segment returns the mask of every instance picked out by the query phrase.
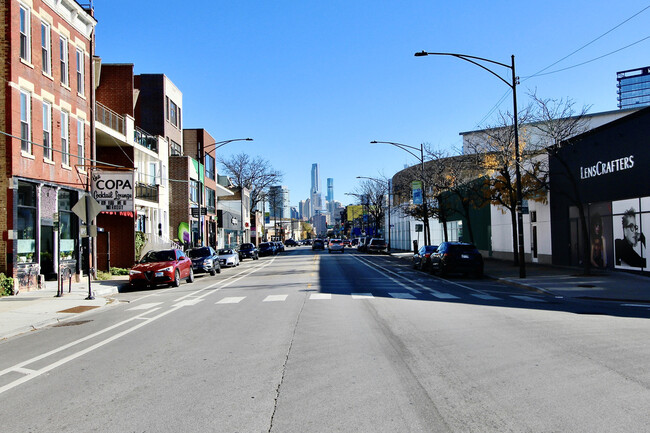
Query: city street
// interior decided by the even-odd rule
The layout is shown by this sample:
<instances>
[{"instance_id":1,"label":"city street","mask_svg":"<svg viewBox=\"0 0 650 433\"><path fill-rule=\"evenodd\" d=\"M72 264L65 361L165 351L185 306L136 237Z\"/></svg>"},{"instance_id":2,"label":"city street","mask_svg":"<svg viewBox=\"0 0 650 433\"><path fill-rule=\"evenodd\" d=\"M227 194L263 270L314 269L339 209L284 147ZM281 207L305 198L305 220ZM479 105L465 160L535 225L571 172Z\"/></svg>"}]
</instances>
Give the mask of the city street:
<instances>
[{"instance_id":1,"label":"city street","mask_svg":"<svg viewBox=\"0 0 650 433\"><path fill-rule=\"evenodd\" d=\"M650 332L648 308L630 311L615 303L573 300L530 291L494 280L452 276L446 280L412 269L410 261L382 255L370 255L347 249L339 255L302 246L256 261L248 260L213 277L205 274L179 287L129 291L115 295L113 303L72 321L0 342L0 423L3 432L331 432L650 432Z\"/></svg>"}]
</instances>

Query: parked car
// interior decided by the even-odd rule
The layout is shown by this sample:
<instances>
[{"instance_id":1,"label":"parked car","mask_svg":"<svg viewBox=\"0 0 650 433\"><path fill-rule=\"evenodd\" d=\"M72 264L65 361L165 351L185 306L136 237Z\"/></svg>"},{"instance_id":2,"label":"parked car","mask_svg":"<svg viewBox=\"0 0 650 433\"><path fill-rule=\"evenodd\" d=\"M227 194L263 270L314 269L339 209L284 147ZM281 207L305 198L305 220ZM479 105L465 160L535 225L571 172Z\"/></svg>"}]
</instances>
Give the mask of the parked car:
<instances>
[{"instance_id":1,"label":"parked car","mask_svg":"<svg viewBox=\"0 0 650 433\"><path fill-rule=\"evenodd\" d=\"M221 267L232 267L239 266L240 262L239 255L237 251L233 249L219 249L218 252Z\"/></svg>"},{"instance_id":2,"label":"parked car","mask_svg":"<svg viewBox=\"0 0 650 433\"><path fill-rule=\"evenodd\" d=\"M436 245L427 245L419 248L418 252L414 254L412 261L414 269L425 270L423 271L431 270L431 254L437 250L438 246Z\"/></svg>"},{"instance_id":3,"label":"parked car","mask_svg":"<svg viewBox=\"0 0 650 433\"><path fill-rule=\"evenodd\" d=\"M304 245L312 245L313 240L311 239L305 239L304 241Z\"/></svg>"},{"instance_id":4,"label":"parked car","mask_svg":"<svg viewBox=\"0 0 650 433\"><path fill-rule=\"evenodd\" d=\"M312 250L323 250L325 249L325 245L323 240L321 239L314 239L312 243Z\"/></svg>"},{"instance_id":5,"label":"parked car","mask_svg":"<svg viewBox=\"0 0 650 433\"><path fill-rule=\"evenodd\" d=\"M259 257L259 253L257 248L254 244L250 243L242 243L239 248L239 259L242 260L246 258L250 258L257 261Z\"/></svg>"},{"instance_id":6,"label":"parked car","mask_svg":"<svg viewBox=\"0 0 650 433\"><path fill-rule=\"evenodd\" d=\"M434 253L431 254L432 270L433 273L438 273L442 275L455 272L472 273L478 278L483 276L484 265L482 256L473 244L457 242L442 242Z\"/></svg>"},{"instance_id":7,"label":"parked car","mask_svg":"<svg viewBox=\"0 0 650 433\"><path fill-rule=\"evenodd\" d=\"M271 242L264 242L259 244L258 253L259 256L263 256L274 255L276 252L275 245Z\"/></svg>"},{"instance_id":8,"label":"parked car","mask_svg":"<svg viewBox=\"0 0 650 433\"><path fill-rule=\"evenodd\" d=\"M342 240L338 239L331 239L329 243L328 244L328 253L330 253L334 251L344 253L344 245Z\"/></svg>"},{"instance_id":9,"label":"parked car","mask_svg":"<svg viewBox=\"0 0 650 433\"><path fill-rule=\"evenodd\" d=\"M131 286L142 285L154 286L158 284L168 284L174 287L179 287L181 279L186 279L188 283L194 282L194 275L192 267L192 262L181 250L175 249L166 249L168 250L151 251L147 252L137 264L133 266L129 273L129 283Z\"/></svg>"},{"instance_id":10,"label":"parked car","mask_svg":"<svg viewBox=\"0 0 650 433\"><path fill-rule=\"evenodd\" d=\"M288 239L284 241L284 245L287 247L296 247L298 246L298 242L293 239Z\"/></svg>"},{"instance_id":11,"label":"parked car","mask_svg":"<svg viewBox=\"0 0 650 433\"><path fill-rule=\"evenodd\" d=\"M212 247L207 246L203 247L199 247L193 248L187 251L187 255L191 260L194 274L204 273L208 273L213 276L221 272L221 267L219 261L219 257L216 251Z\"/></svg>"},{"instance_id":12,"label":"parked car","mask_svg":"<svg viewBox=\"0 0 650 433\"><path fill-rule=\"evenodd\" d=\"M283 243L279 241L277 241L275 242L274 243L276 247L276 250L278 253L286 251Z\"/></svg>"},{"instance_id":13,"label":"parked car","mask_svg":"<svg viewBox=\"0 0 650 433\"><path fill-rule=\"evenodd\" d=\"M388 253L388 245L385 239L381 238L373 238L366 244L366 249L368 253Z\"/></svg>"},{"instance_id":14,"label":"parked car","mask_svg":"<svg viewBox=\"0 0 650 433\"><path fill-rule=\"evenodd\" d=\"M349 239L345 239L341 242L343 242L344 247L351 247L351 241Z\"/></svg>"}]
</instances>

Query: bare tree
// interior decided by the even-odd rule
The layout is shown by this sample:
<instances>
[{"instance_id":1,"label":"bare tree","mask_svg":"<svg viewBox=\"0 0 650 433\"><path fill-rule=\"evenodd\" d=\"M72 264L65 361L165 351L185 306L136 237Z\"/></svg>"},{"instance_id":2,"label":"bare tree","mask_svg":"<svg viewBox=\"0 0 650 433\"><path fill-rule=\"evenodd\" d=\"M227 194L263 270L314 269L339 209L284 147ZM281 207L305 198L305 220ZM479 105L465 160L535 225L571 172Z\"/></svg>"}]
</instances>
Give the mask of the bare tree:
<instances>
[{"instance_id":1,"label":"bare tree","mask_svg":"<svg viewBox=\"0 0 650 433\"><path fill-rule=\"evenodd\" d=\"M219 156L218 161L224 168L225 174L229 176L236 187L241 188L247 188L250 192L250 208L251 212L256 208L259 203L265 201L269 186L280 184L283 177L283 173L272 168L269 162L258 156L253 158L246 153L241 153L227 158Z\"/></svg>"},{"instance_id":2,"label":"bare tree","mask_svg":"<svg viewBox=\"0 0 650 433\"><path fill-rule=\"evenodd\" d=\"M355 189L354 195L363 199L362 204L367 204L368 208L368 213L373 224L376 232L379 232L381 224L384 220L385 212L386 212L385 201L388 194L388 180L379 179L375 180L368 179L361 182L360 186Z\"/></svg>"},{"instance_id":3,"label":"bare tree","mask_svg":"<svg viewBox=\"0 0 650 433\"><path fill-rule=\"evenodd\" d=\"M585 204L581 197L577 176L563 157L560 151L564 146L572 145L570 138L585 132L588 128L588 122L586 117L589 107L584 106L577 110L573 101L569 99L542 99L535 94L531 94L535 109L533 127L538 131L540 139L537 147L545 151L547 158L540 159L539 170L533 173L539 183L543 184L545 188L550 189L549 160L552 159L558 163L562 170L553 175L565 177L571 188L554 191L551 193L565 196L578 210L580 223L582 231L582 258L584 273L588 275L591 267L589 231L587 227L587 222Z\"/></svg>"}]
</instances>

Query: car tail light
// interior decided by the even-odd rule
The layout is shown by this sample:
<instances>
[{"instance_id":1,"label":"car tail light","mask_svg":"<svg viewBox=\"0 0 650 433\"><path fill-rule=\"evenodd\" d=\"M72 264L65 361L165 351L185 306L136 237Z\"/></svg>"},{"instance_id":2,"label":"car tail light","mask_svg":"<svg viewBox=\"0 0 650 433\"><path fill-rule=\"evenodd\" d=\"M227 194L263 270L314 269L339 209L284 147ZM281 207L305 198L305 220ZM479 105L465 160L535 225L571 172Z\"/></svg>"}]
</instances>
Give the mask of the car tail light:
<instances>
[{"instance_id":1,"label":"car tail light","mask_svg":"<svg viewBox=\"0 0 650 433\"><path fill-rule=\"evenodd\" d=\"M427 257L430 257L430 253L427 253L423 256Z\"/></svg>"}]
</instances>

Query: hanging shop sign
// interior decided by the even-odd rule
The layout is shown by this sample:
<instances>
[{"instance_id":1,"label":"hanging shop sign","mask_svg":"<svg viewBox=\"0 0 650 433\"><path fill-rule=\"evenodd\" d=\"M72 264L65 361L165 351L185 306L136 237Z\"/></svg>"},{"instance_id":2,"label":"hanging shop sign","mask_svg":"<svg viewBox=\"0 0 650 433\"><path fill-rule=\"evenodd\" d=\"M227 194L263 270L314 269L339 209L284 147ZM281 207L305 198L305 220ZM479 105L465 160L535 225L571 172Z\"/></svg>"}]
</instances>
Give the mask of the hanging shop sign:
<instances>
[{"instance_id":1,"label":"hanging shop sign","mask_svg":"<svg viewBox=\"0 0 650 433\"><path fill-rule=\"evenodd\" d=\"M117 171L104 171L96 170L92 176L92 197L102 206L102 211L123 212L134 212L134 177L133 172Z\"/></svg>"}]
</instances>

